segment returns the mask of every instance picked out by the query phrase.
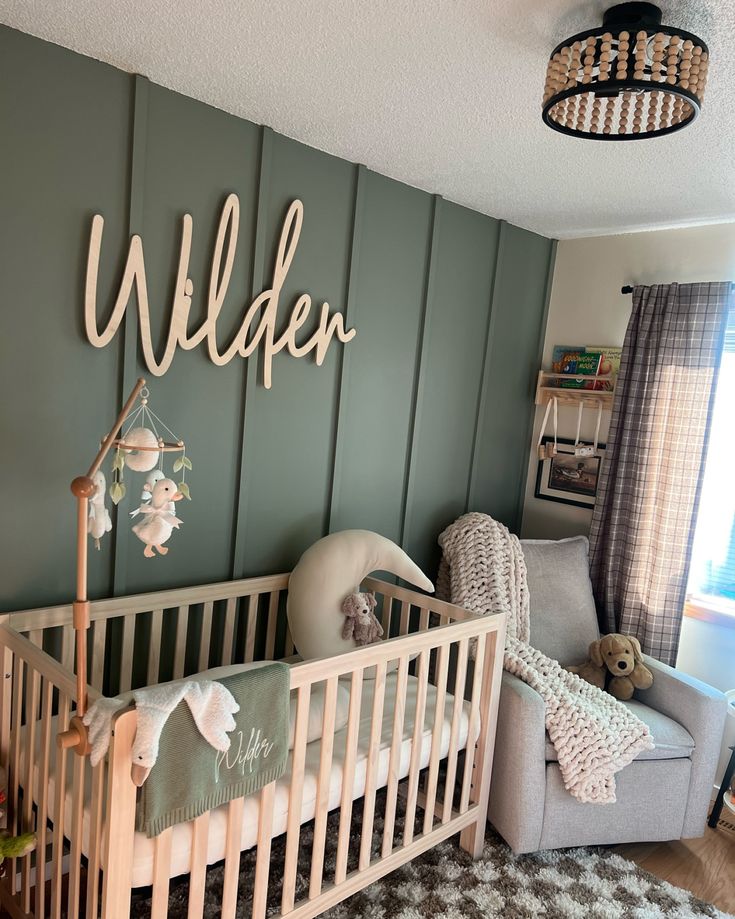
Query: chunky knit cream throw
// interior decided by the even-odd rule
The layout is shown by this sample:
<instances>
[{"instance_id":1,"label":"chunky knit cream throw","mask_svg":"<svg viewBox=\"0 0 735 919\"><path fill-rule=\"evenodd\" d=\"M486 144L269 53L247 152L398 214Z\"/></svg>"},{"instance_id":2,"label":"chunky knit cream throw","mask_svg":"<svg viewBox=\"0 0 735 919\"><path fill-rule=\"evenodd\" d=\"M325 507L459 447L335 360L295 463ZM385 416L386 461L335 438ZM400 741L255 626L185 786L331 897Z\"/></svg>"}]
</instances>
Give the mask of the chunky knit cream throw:
<instances>
[{"instance_id":1,"label":"chunky knit cream throw","mask_svg":"<svg viewBox=\"0 0 735 919\"><path fill-rule=\"evenodd\" d=\"M561 665L528 644L530 633L529 602L525 561L519 540L501 524L484 514L470 513L461 517L440 535L439 543L443 551L436 592L456 604L484 615L500 612L508 613L504 668L535 689L544 698L546 728L558 755L559 767L566 787L581 803L615 803L615 774L644 750L654 748L647 726L615 698L565 670Z\"/></svg>"}]
</instances>

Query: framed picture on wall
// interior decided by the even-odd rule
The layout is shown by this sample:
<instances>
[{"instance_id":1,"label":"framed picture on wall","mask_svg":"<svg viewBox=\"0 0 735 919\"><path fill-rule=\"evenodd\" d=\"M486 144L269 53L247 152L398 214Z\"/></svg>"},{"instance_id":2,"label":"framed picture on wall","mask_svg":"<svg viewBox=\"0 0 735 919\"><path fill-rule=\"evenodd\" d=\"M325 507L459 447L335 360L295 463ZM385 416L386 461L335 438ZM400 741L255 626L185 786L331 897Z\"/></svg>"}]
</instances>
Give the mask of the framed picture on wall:
<instances>
[{"instance_id":1,"label":"framed picture on wall","mask_svg":"<svg viewBox=\"0 0 735 919\"><path fill-rule=\"evenodd\" d=\"M596 456L580 457L574 455L574 441L567 439L557 438L558 453L554 458L539 460L535 492L537 498L589 508L594 506L598 488L599 478L605 451L605 444L598 444L598 452ZM553 442L553 437L543 437L543 443Z\"/></svg>"}]
</instances>

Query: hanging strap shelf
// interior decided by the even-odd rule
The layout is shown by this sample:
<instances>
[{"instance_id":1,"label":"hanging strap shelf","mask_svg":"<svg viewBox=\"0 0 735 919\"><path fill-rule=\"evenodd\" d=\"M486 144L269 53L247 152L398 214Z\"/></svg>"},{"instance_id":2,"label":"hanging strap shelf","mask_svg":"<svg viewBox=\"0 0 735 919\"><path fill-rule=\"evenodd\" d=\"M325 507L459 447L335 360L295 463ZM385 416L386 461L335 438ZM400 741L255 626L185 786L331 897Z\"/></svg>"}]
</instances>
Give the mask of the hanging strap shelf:
<instances>
[{"instance_id":1,"label":"hanging strap shelf","mask_svg":"<svg viewBox=\"0 0 735 919\"><path fill-rule=\"evenodd\" d=\"M603 410L611 410L612 406L616 381L616 375L574 375L548 372L543 370L539 372L535 398L535 405L546 406L552 399L556 399L559 405L578 405L582 403L597 407L601 405ZM597 384L609 384L605 389L583 388L571 388L561 387L558 381L572 381Z\"/></svg>"}]
</instances>

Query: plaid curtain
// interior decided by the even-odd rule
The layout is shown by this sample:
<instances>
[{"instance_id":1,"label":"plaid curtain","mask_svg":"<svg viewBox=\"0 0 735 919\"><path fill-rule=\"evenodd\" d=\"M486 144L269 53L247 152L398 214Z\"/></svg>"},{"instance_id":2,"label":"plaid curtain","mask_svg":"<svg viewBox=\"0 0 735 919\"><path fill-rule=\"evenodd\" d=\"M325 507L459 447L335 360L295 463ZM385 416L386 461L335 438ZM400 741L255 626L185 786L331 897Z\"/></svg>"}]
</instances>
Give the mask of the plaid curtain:
<instances>
[{"instance_id":1,"label":"plaid curtain","mask_svg":"<svg viewBox=\"0 0 735 919\"><path fill-rule=\"evenodd\" d=\"M726 323L731 286L728 281L697 284L638 286L633 290L633 309L625 338L606 451L590 533L591 573L602 630L636 635L646 653L672 666L676 659L712 407Z\"/></svg>"}]
</instances>

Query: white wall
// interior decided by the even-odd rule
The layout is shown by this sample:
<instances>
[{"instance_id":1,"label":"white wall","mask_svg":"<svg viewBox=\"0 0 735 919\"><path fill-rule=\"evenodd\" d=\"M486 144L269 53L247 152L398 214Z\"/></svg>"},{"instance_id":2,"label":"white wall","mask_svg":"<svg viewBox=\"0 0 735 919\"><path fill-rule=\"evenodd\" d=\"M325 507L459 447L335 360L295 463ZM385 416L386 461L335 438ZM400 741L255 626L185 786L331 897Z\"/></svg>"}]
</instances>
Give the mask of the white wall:
<instances>
[{"instance_id":1,"label":"white wall","mask_svg":"<svg viewBox=\"0 0 735 919\"><path fill-rule=\"evenodd\" d=\"M710 226L561 241L558 246L544 349L544 367L549 369L553 346L557 344L622 345L632 303L630 295L621 295L622 285L721 280L735 280L735 223ZM723 690L735 689L735 628L685 618L677 667ZM535 445L542 419L542 409L537 408L533 444L529 444L529 463L522 532L525 538L556 538L588 532L592 511L534 498L534 492L538 460L535 455ZM561 408L559 435L572 438L576 428L576 408ZM584 439L591 439L594 432L594 411L585 411ZM610 413L604 413L602 433L606 436Z\"/></svg>"},{"instance_id":2,"label":"white wall","mask_svg":"<svg viewBox=\"0 0 735 919\"><path fill-rule=\"evenodd\" d=\"M557 344L622 345L631 307L631 296L620 293L622 285L735 279L735 223L709 226L560 241L558 246L544 349L544 367L549 369L553 346ZM591 510L534 498L537 463L535 445L542 419L542 410L537 407L533 443L529 445L529 464L522 532L526 538L555 538L589 532ZM560 408L559 436L573 438L576 428L576 408ZM594 432L595 411L585 410L582 436L590 440ZM607 434L609 413L603 413L602 436Z\"/></svg>"}]
</instances>

